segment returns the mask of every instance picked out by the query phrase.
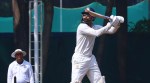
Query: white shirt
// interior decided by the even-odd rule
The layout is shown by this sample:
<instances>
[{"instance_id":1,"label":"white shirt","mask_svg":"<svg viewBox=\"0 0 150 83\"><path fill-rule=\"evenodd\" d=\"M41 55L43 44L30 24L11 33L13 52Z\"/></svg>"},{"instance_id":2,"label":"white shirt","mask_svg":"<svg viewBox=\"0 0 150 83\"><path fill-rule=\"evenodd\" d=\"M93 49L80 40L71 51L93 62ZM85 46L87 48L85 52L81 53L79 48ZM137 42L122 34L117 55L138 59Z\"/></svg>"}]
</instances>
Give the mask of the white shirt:
<instances>
[{"instance_id":1,"label":"white shirt","mask_svg":"<svg viewBox=\"0 0 150 83\"><path fill-rule=\"evenodd\" d=\"M34 80L32 67L30 63L24 60L22 64L18 64L17 61L14 61L9 65L7 77L7 83L14 83L14 78L16 75L16 82L19 83L28 83L26 82L34 83Z\"/></svg>"},{"instance_id":2,"label":"white shirt","mask_svg":"<svg viewBox=\"0 0 150 83\"><path fill-rule=\"evenodd\" d=\"M119 27L113 28L115 27L109 27L111 26L107 27L109 26L103 26L105 27L98 25L94 25L92 28L88 26L88 25L84 23L80 23L77 29L76 40L75 54L76 53L81 54L81 56L92 56L92 52L96 36L99 36L106 33L111 34L115 32L116 32Z\"/></svg>"}]
</instances>

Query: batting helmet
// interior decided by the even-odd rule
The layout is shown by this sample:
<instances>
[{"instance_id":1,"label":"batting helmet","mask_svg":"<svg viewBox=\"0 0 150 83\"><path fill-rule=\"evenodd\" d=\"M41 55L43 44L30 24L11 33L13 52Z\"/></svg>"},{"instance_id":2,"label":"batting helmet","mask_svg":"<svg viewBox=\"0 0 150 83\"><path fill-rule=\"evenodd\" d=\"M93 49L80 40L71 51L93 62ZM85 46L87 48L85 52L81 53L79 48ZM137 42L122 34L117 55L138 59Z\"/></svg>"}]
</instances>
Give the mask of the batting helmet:
<instances>
[{"instance_id":1,"label":"batting helmet","mask_svg":"<svg viewBox=\"0 0 150 83\"><path fill-rule=\"evenodd\" d=\"M93 8L89 7L89 10L93 12L95 12L95 10ZM84 14L90 14L87 12L85 12L85 10L81 13Z\"/></svg>"},{"instance_id":2,"label":"batting helmet","mask_svg":"<svg viewBox=\"0 0 150 83\"><path fill-rule=\"evenodd\" d=\"M89 10L93 12L95 12L95 10L93 8L89 7ZM86 14L91 15L89 13L84 10L82 13L82 14ZM91 16L93 17L93 22L95 19L95 17Z\"/></svg>"}]
</instances>

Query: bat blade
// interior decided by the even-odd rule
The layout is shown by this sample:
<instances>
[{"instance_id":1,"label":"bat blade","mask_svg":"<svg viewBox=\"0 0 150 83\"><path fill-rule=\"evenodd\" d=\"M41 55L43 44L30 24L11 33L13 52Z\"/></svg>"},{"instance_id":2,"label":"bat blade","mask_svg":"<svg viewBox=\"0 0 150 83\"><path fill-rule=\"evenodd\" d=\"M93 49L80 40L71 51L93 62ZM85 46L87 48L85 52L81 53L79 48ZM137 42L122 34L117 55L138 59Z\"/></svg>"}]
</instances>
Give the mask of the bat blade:
<instances>
[{"instance_id":1,"label":"bat blade","mask_svg":"<svg viewBox=\"0 0 150 83\"><path fill-rule=\"evenodd\" d=\"M87 12L92 16L104 19L106 19L110 20L110 17L100 14L96 12L90 11L90 9L88 7L85 11Z\"/></svg>"}]
</instances>

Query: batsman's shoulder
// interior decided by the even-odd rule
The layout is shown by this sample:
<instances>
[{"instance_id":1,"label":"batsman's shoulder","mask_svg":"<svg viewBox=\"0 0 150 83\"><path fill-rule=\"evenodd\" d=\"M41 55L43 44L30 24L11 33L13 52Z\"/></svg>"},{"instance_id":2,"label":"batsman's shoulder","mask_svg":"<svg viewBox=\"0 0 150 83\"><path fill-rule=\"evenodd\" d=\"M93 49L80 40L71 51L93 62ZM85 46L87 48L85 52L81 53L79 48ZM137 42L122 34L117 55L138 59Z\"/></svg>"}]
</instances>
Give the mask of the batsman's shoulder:
<instances>
[{"instance_id":1,"label":"batsman's shoulder","mask_svg":"<svg viewBox=\"0 0 150 83\"><path fill-rule=\"evenodd\" d=\"M88 25L84 23L80 23L78 27L79 29L83 29L88 27Z\"/></svg>"}]
</instances>

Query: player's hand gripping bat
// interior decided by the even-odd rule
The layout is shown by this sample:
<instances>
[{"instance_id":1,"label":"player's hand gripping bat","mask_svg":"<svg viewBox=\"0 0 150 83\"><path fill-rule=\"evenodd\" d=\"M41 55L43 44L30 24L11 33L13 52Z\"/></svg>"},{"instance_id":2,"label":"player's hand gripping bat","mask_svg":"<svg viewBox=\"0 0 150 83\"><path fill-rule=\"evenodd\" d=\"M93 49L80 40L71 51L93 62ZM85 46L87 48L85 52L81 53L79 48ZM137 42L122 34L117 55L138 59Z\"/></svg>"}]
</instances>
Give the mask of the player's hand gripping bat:
<instances>
[{"instance_id":1,"label":"player's hand gripping bat","mask_svg":"<svg viewBox=\"0 0 150 83\"><path fill-rule=\"evenodd\" d=\"M113 15L109 16L111 17L107 16L94 12L89 10L91 9L87 8L86 7L85 12L88 12L91 16L100 18L109 20L112 24L114 26L119 25L117 24L121 25L119 24L124 22L124 17L120 16L115 16Z\"/></svg>"}]
</instances>

